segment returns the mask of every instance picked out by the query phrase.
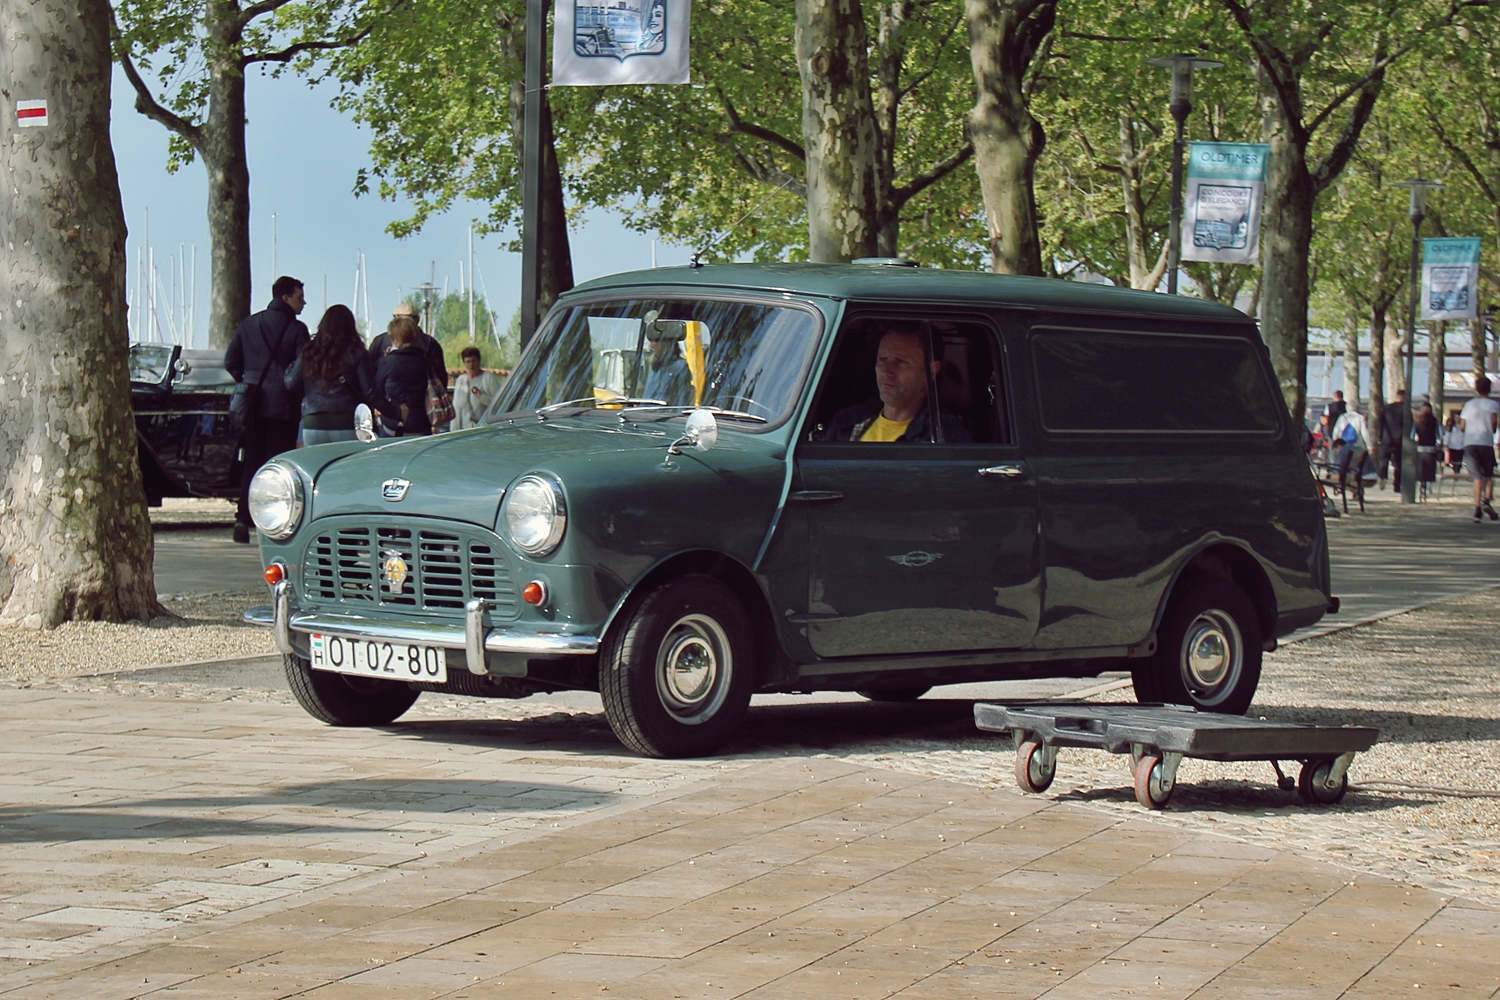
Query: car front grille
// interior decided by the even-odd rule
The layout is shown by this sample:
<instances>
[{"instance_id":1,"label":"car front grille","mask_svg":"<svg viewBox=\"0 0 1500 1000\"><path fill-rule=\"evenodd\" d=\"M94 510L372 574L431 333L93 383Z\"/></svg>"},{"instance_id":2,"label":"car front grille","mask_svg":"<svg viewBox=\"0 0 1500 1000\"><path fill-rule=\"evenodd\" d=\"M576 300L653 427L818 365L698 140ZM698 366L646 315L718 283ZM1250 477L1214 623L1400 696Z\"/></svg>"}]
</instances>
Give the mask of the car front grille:
<instances>
[{"instance_id":1,"label":"car front grille","mask_svg":"<svg viewBox=\"0 0 1500 1000\"><path fill-rule=\"evenodd\" d=\"M468 600L476 598L487 600L493 618L514 617L517 611L517 597L506 556L495 536L460 525L431 526L416 519L406 523L368 524L340 517L339 522L316 534L304 555L304 595L313 600L369 608L416 611L461 612ZM392 588L385 573L386 563L399 558L406 567L406 576L398 588Z\"/></svg>"}]
</instances>

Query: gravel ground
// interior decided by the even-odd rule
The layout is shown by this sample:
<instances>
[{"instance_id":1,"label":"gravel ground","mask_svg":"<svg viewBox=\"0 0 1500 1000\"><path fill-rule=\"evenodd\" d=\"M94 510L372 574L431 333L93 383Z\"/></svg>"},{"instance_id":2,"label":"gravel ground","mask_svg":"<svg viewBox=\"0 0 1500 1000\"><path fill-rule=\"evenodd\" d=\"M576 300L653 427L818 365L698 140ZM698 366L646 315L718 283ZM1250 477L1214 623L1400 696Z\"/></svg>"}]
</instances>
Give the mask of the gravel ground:
<instances>
[{"instance_id":1,"label":"gravel ground","mask_svg":"<svg viewBox=\"0 0 1500 1000\"><path fill-rule=\"evenodd\" d=\"M169 529L179 526L215 526L232 527L235 521L235 504L232 500L188 498L164 498L162 506L149 510L153 526L159 529L165 527Z\"/></svg>"}]
</instances>

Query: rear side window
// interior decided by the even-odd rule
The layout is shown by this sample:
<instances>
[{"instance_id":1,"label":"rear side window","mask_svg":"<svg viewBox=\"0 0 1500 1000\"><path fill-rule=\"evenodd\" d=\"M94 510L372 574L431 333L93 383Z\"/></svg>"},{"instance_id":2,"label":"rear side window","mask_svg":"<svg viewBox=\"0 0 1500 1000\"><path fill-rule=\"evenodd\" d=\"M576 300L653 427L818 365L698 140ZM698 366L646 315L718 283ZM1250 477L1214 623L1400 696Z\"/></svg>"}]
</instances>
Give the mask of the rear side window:
<instances>
[{"instance_id":1,"label":"rear side window","mask_svg":"<svg viewBox=\"0 0 1500 1000\"><path fill-rule=\"evenodd\" d=\"M1142 334L1035 328L1031 340L1043 427L1053 433L1271 434L1277 430L1277 401L1250 343L1240 338L1190 335Z\"/></svg>"}]
</instances>

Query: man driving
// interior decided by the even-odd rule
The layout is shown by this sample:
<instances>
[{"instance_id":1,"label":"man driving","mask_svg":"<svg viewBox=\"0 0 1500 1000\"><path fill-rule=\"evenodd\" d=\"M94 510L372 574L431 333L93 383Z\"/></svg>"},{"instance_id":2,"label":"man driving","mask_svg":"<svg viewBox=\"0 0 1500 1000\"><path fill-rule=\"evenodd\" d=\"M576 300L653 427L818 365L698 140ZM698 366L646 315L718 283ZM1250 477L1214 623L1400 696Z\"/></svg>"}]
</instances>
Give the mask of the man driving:
<instances>
[{"instance_id":1,"label":"man driving","mask_svg":"<svg viewBox=\"0 0 1500 1000\"><path fill-rule=\"evenodd\" d=\"M931 441L927 401L929 381L927 363L934 380L941 368L941 361L926 362L923 338L919 333L900 327L887 328L880 341L876 356L875 373L878 397L839 411L831 420L826 438L831 441L887 442ZM940 417L944 442L969 442L971 437L958 419L944 412Z\"/></svg>"}]
</instances>

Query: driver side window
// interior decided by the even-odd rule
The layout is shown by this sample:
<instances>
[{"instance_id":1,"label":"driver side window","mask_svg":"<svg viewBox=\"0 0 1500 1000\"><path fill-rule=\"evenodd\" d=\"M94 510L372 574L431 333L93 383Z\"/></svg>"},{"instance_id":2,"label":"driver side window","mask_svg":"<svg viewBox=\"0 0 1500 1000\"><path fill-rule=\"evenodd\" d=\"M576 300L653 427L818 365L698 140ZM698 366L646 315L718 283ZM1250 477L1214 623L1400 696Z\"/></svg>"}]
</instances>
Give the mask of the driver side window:
<instances>
[{"instance_id":1,"label":"driver side window","mask_svg":"<svg viewBox=\"0 0 1500 1000\"><path fill-rule=\"evenodd\" d=\"M1011 442L999 353L992 329L980 323L885 315L858 317L845 324L822 382L805 440L958 444Z\"/></svg>"}]
</instances>

